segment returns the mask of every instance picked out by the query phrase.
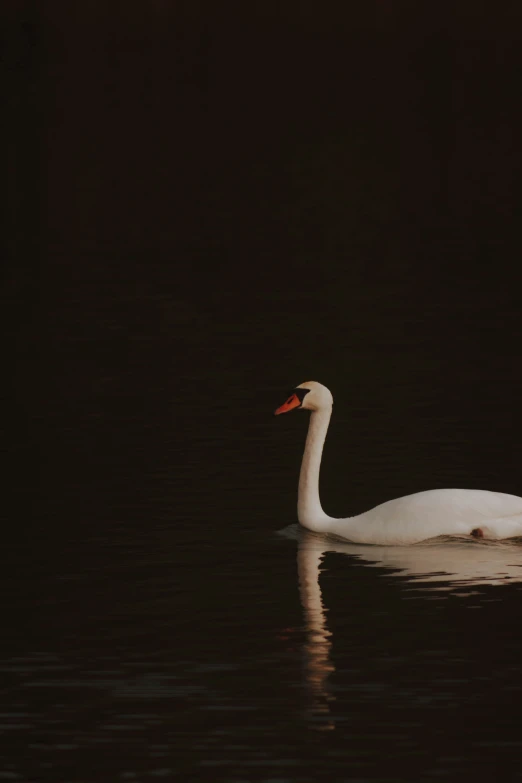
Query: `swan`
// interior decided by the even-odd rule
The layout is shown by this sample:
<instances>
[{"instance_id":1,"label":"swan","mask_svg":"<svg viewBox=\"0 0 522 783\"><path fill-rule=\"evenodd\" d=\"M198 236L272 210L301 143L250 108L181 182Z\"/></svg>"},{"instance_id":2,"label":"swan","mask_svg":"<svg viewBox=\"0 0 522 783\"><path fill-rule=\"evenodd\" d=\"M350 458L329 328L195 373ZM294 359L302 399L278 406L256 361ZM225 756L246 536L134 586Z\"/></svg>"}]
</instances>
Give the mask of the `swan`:
<instances>
[{"instance_id":1,"label":"swan","mask_svg":"<svg viewBox=\"0 0 522 783\"><path fill-rule=\"evenodd\" d=\"M333 405L333 397L328 388L316 381L308 381L296 387L285 402L275 412L275 416L297 409L304 409L312 412L300 471L297 508L299 524L315 532L334 535L357 544L408 545L439 536L473 536L479 538L503 539L522 536L522 498L509 494L480 490L448 489L428 490L388 501L359 515L341 519L332 518L323 511L319 495L319 476L322 453Z\"/></svg>"}]
</instances>

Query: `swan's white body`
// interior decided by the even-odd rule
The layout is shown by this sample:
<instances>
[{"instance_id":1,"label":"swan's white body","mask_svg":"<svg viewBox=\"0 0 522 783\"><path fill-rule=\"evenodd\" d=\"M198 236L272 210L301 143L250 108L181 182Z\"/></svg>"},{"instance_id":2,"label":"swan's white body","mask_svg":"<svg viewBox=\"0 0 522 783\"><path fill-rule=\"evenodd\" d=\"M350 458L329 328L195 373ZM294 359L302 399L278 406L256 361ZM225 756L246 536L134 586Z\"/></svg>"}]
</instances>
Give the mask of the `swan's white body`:
<instances>
[{"instance_id":1,"label":"swan's white body","mask_svg":"<svg viewBox=\"0 0 522 783\"><path fill-rule=\"evenodd\" d=\"M412 544L438 536L467 536L478 530L481 537L500 539L522 536L522 498L514 495L480 490L446 489L425 491L389 501L357 516L341 519L329 517L322 509L319 494L319 473L323 447L332 411L333 398L328 389L317 382L305 382L295 390L306 390L301 402L288 402L277 411L284 412L294 407L301 407L312 411L300 474L298 496L298 518L301 525L313 531L332 534L356 543L390 545Z\"/></svg>"},{"instance_id":2,"label":"swan's white body","mask_svg":"<svg viewBox=\"0 0 522 783\"><path fill-rule=\"evenodd\" d=\"M335 519L324 514L320 516L304 516L299 518L301 524L313 531L331 533L356 543L390 545L412 544L438 536L470 536L473 530L480 529L484 537L500 539L522 536L522 499L512 495L480 490L450 489L440 489L421 492L386 502L362 514L347 519Z\"/></svg>"}]
</instances>

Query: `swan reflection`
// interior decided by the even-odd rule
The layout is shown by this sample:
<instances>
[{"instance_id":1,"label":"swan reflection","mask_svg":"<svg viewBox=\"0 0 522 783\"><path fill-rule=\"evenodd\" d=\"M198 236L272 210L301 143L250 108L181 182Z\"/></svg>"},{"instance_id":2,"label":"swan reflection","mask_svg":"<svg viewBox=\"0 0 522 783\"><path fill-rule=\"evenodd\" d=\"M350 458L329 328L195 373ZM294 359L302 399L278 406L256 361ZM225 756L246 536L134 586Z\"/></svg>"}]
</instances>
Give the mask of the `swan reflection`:
<instances>
[{"instance_id":1,"label":"swan reflection","mask_svg":"<svg viewBox=\"0 0 522 783\"><path fill-rule=\"evenodd\" d=\"M323 559L328 552L342 553L367 566L390 569L390 575L405 578L415 587L457 592L460 596L469 594L467 587L481 585L504 585L522 581L522 541L487 542L465 539L437 539L408 547L395 547L360 545L334 540L308 531L294 525L281 532L285 536L298 539L297 559L300 595L304 613L307 638L304 649L306 683L311 700L310 712L315 728L326 730L336 728L330 713L330 706L335 697L330 693L328 678L335 669L330 659L331 635L327 627L319 579Z\"/></svg>"},{"instance_id":2,"label":"swan reflection","mask_svg":"<svg viewBox=\"0 0 522 783\"><path fill-rule=\"evenodd\" d=\"M311 715L320 718L316 725L321 729L331 729L335 727L330 718L330 702L333 698L328 689L327 678L334 668L329 658L331 644L330 639L331 634L327 628L319 579L321 562L325 551L319 547L307 546L306 542L300 541L297 556L300 596L305 615L305 626L307 634L304 650L305 677L311 699Z\"/></svg>"}]
</instances>

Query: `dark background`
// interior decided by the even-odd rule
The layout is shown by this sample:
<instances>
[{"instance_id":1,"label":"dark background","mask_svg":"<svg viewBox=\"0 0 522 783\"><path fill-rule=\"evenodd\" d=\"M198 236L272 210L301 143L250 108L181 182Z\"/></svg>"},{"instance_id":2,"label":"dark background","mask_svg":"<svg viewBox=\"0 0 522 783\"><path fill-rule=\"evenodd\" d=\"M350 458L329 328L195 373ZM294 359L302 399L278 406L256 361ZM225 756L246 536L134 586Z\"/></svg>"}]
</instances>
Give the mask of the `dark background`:
<instances>
[{"instance_id":1,"label":"dark background","mask_svg":"<svg viewBox=\"0 0 522 783\"><path fill-rule=\"evenodd\" d=\"M509 441L518 416L520 325L518 301L520 126L520 11L516 5L457 4L368 3L350 6L283 3L216 4L200 2L128 4L49 2L42 8L28 3L11 6L7 61L10 84L11 243L10 285L15 294L11 326L20 342L15 369L28 413L42 406L66 417L93 415L96 406L112 416L135 407L139 393L145 421L158 423L189 406L176 434L192 449L193 429L204 428L209 399L219 400L231 435L277 404L281 390L312 377L330 385L343 410L369 404L371 426L386 441L435 434L451 446L454 423L466 417L475 423L475 443L464 444L472 457L478 447L489 453L488 473L476 479L507 490L518 477L518 462ZM70 453L64 466L58 440L45 458L49 471L78 470L93 451L74 442L60 443ZM91 419L88 437L108 438L104 423ZM45 381L36 407L34 397L35 378ZM136 379L147 380L147 395L136 392ZM352 433L358 451L366 424ZM33 290L41 290L40 308L34 308ZM233 414L235 393L246 403ZM36 261L41 262L41 288L35 275ZM44 360L37 371L35 353Z\"/></svg>"},{"instance_id":2,"label":"dark background","mask_svg":"<svg viewBox=\"0 0 522 783\"><path fill-rule=\"evenodd\" d=\"M175 657L192 661L205 649L217 656L205 633L217 633L223 660L242 645L242 627L254 648L261 628L292 625L289 606L298 615L293 548L266 544L275 531L295 521L296 482L306 423L301 415L274 420L270 414L295 384L315 378L330 387L337 403L322 470L323 505L334 516L356 513L392 497L432 487L461 486L520 493L520 217L521 123L520 100L522 12L518 4L385 2L339 3L103 2L50 2L8 4L5 14L9 195L5 309L17 406L7 418L14 437L6 486L24 523L35 517L34 531L8 557L15 573L8 585L16 618L37 607L33 641L15 628L6 638L6 655L59 649L84 651L135 650L137 633L145 660L148 637L161 647L173 644L166 617L175 617ZM158 594L176 584L181 603L151 613L141 591L140 567L158 574ZM273 574L273 597L259 603L251 581L268 571ZM375 598L374 574L357 576ZM486 644L476 670L496 655ZM112 641L96 636L103 623L113 630ZM511 628L512 603L498 621ZM35 760L34 779L45 779ZM233 582L240 562L243 582Z\"/></svg>"}]
</instances>

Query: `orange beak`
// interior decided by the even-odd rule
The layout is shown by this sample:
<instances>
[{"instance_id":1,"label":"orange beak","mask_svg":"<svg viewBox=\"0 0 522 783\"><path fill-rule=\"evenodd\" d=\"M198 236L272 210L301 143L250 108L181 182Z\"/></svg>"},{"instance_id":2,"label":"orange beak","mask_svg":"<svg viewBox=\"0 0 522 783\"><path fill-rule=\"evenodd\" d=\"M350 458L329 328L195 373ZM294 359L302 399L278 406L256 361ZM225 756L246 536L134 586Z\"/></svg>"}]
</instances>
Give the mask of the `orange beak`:
<instances>
[{"instance_id":1,"label":"orange beak","mask_svg":"<svg viewBox=\"0 0 522 783\"><path fill-rule=\"evenodd\" d=\"M289 411L301 405L301 401L296 394L292 394L285 403L275 410L274 415L278 415Z\"/></svg>"}]
</instances>

